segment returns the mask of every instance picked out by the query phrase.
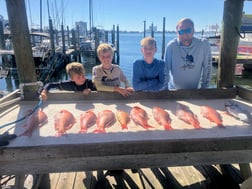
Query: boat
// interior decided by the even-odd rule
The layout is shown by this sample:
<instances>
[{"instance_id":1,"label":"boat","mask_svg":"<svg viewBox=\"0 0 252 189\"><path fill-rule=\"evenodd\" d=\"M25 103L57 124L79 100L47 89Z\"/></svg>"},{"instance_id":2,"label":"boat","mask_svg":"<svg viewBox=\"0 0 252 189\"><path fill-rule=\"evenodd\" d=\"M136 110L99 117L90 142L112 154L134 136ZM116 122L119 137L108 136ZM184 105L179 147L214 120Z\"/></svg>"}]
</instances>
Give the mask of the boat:
<instances>
[{"instance_id":1,"label":"boat","mask_svg":"<svg viewBox=\"0 0 252 189\"><path fill-rule=\"evenodd\" d=\"M66 64L70 62L70 58L69 58L68 54L64 54L61 47L56 47L54 52L52 52L50 37L49 33L45 32L31 32L30 35L31 40L32 52L34 60L35 68L38 79L39 80L44 82L44 80L49 77L48 76L52 77L57 73L63 69L65 68ZM13 49L9 50L0 50L0 60L1 60L0 64L2 69L12 75L16 75L17 73L17 68L15 58L15 54Z\"/></svg>"},{"instance_id":2,"label":"boat","mask_svg":"<svg viewBox=\"0 0 252 189\"><path fill-rule=\"evenodd\" d=\"M244 14L243 13L242 19L242 23L240 29L240 34L239 32L240 37L238 46L237 51L237 66L236 70L240 74L235 74L239 76L242 72L242 70L252 70L252 15ZM208 40L211 46L212 55L213 59L213 64L217 66L218 62L220 50L221 37L220 32L215 32L215 34L206 37Z\"/></svg>"},{"instance_id":3,"label":"boat","mask_svg":"<svg viewBox=\"0 0 252 189\"><path fill-rule=\"evenodd\" d=\"M0 64L0 79L5 78L8 76L9 72L9 70L8 69L4 69Z\"/></svg>"}]
</instances>

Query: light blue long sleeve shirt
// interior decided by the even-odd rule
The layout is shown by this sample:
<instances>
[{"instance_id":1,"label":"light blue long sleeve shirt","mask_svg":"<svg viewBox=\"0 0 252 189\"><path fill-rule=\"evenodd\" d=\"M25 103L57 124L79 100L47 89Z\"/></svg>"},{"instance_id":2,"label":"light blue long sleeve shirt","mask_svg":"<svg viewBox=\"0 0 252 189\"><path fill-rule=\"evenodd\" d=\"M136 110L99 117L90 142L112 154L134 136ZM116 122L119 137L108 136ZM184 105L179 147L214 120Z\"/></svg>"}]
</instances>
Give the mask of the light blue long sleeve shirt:
<instances>
[{"instance_id":1,"label":"light blue long sleeve shirt","mask_svg":"<svg viewBox=\"0 0 252 189\"><path fill-rule=\"evenodd\" d=\"M165 63L165 89L190 89L207 88L211 80L212 66L212 60L210 44L207 40L203 39L196 38L194 37L190 46L181 46L178 40L176 39L171 40L166 46L164 59Z\"/></svg>"},{"instance_id":2,"label":"light blue long sleeve shirt","mask_svg":"<svg viewBox=\"0 0 252 189\"><path fill-rule=\"evenodd\" d=\"M155 58L151 64L146 63L143 59L141 59L134 61L133 66L133 87L135 91L159 91L163 88L164 84L164 62L163 60L159 60Z\"/></svg>"}]
</instances>

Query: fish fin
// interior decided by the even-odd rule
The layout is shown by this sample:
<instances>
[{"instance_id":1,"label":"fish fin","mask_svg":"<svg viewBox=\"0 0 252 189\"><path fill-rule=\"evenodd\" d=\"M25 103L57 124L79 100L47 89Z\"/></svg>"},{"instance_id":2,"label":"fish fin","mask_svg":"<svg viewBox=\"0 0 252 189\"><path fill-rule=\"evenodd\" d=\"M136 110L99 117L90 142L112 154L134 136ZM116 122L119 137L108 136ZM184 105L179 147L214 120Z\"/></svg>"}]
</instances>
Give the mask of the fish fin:
<instances>
[{"instance_id":1,"label":"fish fin","mask_svg":"<svg viewBox=\"0 0 252 189\"><path fill-rule=\"evenodd\" d=\"M201 129L203 128L199 125L201 124L195 123L193 125L195 129Z\"/></svg>"},{"instance_id":2,"label":"fish fin","mask_svg":"<svg viewBox=\"0 0 252 189\"><path fill-rule=\"evenodd\" d=\"M66 132L56 132L55 136L58 137L65 135L67 135Z\"/></svg>"},{"instance_id":3,"label":"fish fin","mask_svg":"<svg viewBox=\"0 0 252 189\"><path fill-rule=\"evenodd\" d=\"M74 123L71 123L64 129L67 130L71 129L76 122L72 122Z\"/></svg>"}]
</instances>

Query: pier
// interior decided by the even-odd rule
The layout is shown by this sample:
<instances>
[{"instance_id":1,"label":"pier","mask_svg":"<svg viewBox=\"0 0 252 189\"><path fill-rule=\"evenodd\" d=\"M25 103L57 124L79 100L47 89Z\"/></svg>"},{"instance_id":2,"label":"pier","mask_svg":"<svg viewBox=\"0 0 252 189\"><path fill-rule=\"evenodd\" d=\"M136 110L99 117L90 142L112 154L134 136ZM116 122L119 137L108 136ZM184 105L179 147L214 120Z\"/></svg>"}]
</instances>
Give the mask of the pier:
<instances>
[{"instance_id":1,"label":"pier","mask_svg":"<svg viewBox=\"0 0 252 189\"><path fill-rule=\"evenodd\" d=\"M238 188L241 183L251 177L252 141L251 123L246 123L228 115L223 115L223 123L225 128L218 127L200 115L200 106L205 105L213 106L218 112L223 110L225 102L229 100L236 102L251 112L252 108L252 91L240 86L234 87L233 80L238 37L232 30L233 25L239 26L243 5L243 0L226 0L224 8L224 25L222 51L219 63L220 67L217 88L200 90L188 90L164 91L157 93L134 92L131 96L125 98L116 93L102 92L95 92L85 97L81 92L48 92L48 100L40 106L48 117L48 122L40 128L35 130L31 136L18 136L23 130L23 122L15 124L2 130L17 134L17 138L11 141L9 145L1 147L0 170L2 177L15 176L14 186L23 189L27 175L33 175L34 181L33 188L38 188L44 184L45 188L98 188L105 187L112 188L117 186L123 188L215 188ZM34 108L39 103L37 91L38 86L28 38L28 33L23 0L7 0L7 4L10 23L14 32L14 47L16 51L19 76L23 87L20 93L16 94L16 101L10 104L1 99L1 103L6 105L1 114L3 123L7 123L22 117L26 111ZM89 109L94 109L96 113L106 109L114 111L121 109L128 112L136 105L144 108L149 116L149 121L153 128L148 130L139 127L131 121L127 131L122 130L117 122L109 128L106 128L106 133L93 133L95 126L89 129L85 135L79 132L80 125L79 118L80 113ZM77 122L72 128L66 131L66 135L59 137L55 137L54 117L56 112L66 108L73 113L76 118ZM178 119L175 114L177 102L188 105L199 118L203 129L196 129ZM151 114L153 106L159 106L169 111L172 121L173 131L167 131L156 122Z\"/></svg>"}]
</instances>

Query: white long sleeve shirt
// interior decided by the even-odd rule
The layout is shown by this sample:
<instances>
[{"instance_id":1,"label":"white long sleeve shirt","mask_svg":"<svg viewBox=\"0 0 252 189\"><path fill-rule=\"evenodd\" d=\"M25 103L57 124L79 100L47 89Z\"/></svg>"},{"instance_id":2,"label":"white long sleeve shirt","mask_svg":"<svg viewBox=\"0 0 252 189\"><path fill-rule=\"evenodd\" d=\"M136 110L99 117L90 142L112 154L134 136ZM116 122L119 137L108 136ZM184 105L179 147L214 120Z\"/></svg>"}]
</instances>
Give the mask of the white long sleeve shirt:
<instances>
[{"instance_id":1,"label":"white long sleeve shirt","mask_svg":"<svg viewBox=\"0 0 252 189\"><path fill-rule=\"evenodd\" d=\"M98 65L92 68L92 81L94 82L97 89L97 91L105 91L112 92L114 91L114 87L118 87L123 86L126 88L129 87L129 82L123 72L118 65L112 64L110 69L104 69L103 70L102 65Z\"/></svg>"}]
</instances>

